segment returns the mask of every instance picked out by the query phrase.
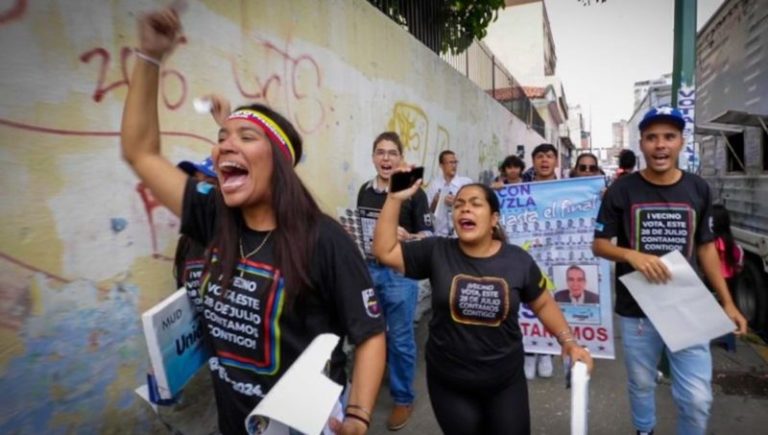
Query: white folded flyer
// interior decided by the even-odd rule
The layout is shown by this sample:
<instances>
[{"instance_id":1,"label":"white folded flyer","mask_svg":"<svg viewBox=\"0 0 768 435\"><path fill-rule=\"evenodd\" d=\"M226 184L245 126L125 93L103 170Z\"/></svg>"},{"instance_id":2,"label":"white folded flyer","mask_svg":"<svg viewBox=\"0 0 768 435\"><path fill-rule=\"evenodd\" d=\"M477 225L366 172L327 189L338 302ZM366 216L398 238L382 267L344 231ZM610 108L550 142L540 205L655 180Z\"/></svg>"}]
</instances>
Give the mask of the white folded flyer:
<instances>
[{"instance_id":1,"label":"white folded flyer","mask_svg":"<svg viewBox=\"0 0 768 435\"><path fill-rule=\"evenodd\" d=\"M671 279L663 284L650 283L640 272L636 271L619 277L657 330L668 348L673 352L695 345L706 343L713 339L734 331L737 327L728 317L688 262L679 251L675 250L660 257L671 273Z\"/></svg>"},{"instance_id":2,"label":"white folded flyer","mask_svg":"<svg viewBox=\"0 0 768 435\"><path fill-rule=\"evenodd\" d=\"M323 372L340 338L335 334L327 333L316 337L248 416L244 424L249 434L266 435L288 435L289 427L306 434L321 434L331 415L343 420L339 400L343 387L329 379Z\"/></svg>"}]
</instances>

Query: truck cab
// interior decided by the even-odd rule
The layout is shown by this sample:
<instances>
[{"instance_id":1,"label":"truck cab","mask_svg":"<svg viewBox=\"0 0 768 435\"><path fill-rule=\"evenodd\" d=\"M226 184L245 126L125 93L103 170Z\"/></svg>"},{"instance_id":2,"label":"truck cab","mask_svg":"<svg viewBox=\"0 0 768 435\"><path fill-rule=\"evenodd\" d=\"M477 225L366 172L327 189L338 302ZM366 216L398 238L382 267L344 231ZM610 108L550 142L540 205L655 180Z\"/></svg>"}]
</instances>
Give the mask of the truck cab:
<instances>
[{"instance_id":1,"label":"truck cab","mask_svg":"<svg viewBox=\"0 0 768 435\"><path fill-rule=\"evenodd\" d=\"M697 125L696 132L700 137L701 161L700 173L711 186L714 202L724 204L731 215L731 229L735 240L745 250L744 266L733 294L734 300L753 328L761 332L768 331L768 160L768 127L768 116L730 110L712 118L710 122Z\"/></svg>"},{"instance_id":2,"label":"truck cab","mask_svg":"<svg viewBox=\"0 0 768 435\"><path fill-rule=\"evenodd\" d=\"M750 323L752 328L764 333L768 330L768 31L768 0L726 0L697 34L697 62L696 77L695 130L700 158L699 174L711 185L714 202L723 204L729 210L734 238L745 251L745 264L733 294L736 303Z\"/></svg>"}]
</instances>

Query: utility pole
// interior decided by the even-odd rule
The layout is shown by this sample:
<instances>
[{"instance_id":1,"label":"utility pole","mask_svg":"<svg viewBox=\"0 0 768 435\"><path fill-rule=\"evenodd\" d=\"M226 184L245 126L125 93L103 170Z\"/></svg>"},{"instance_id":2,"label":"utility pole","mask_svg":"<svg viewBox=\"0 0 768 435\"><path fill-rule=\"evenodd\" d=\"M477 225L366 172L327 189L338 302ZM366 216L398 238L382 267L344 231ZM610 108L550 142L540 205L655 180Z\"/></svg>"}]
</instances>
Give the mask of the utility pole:
<instances>
[{"instance_id":1,"label":"utility pole","mask_svg":"<svg viewBox=\"0 0 768 435\"><path fill-rule=\"evenodd\" d=\"M680 168L695 172L698 165L698 157L695 150L694 135L695 84L696 62L696 34L697 4L696 0L675 0L674 31L674 49L672 87L672 105L680 109L686 119L685 136L685 147L678 163Z\"/></svg>"},{"instance_id":2,"label":"utility pole","mask_svg":"<svg viewBox=\"0 0 768 435\"><path fill-rule=\"evenodd\" d=\"M682 112L686 121L684 135L685 147L679 158L678 167L695 173L698 159L694 147L694 118L695 96L696 44L696 37L697 5L696 0L675 0L674 19L674 43L671 102L673 107L679 108ZM671 373L668 360L663 352L658 368L666 377L670 377Z\"/></svg>"}]
</instances>

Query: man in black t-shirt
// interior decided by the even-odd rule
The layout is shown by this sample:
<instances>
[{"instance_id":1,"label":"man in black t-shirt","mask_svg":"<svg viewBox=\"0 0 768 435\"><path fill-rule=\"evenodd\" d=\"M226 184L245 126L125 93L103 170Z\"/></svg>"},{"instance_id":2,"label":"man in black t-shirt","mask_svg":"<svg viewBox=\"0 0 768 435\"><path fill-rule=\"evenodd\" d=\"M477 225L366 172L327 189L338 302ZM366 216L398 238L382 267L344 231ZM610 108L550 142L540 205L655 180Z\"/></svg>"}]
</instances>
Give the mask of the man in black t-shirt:
<instances>
[{"instance_id":1,"label":"man in black t-shirt","mask_svg":"<svg viewBox=\"0 0 768 435\"><path fill-rule=\"evenodd\" d=\"M368 266L387 324L386 334L389 387L395 405L386 424L390 430L398 430L406 425L412 411L412 404L415 398L413 383L415 373L416 351L415 337L413 325L418 296L418 282L408 278L388 267L381 265L374 260L368 259ZM376 177L362 185L358 194L357 207L364 210L367 216L377 216L386 199L391 175L401 165L403 148L398 135L393 132L384 132L374 140L372 160L377 173ZM412 198L404 203L400 215L398 231L398 238L403 241L420 239L431 234L432 229L427 198L423 191L419 190Z\"/></svg>"},{"instance_id":2,"label":"man in black t-shirt","mask_svg":"<svg viewBox=\"0 0 768 435\"><path fill-rule=\"evenodd\" d=\"M629 379L629 391L633 423L639 433L652 433L656 423L655 404L656 368L665 346L659 334L618 277L635 270L639 271L651 282L661 283L669 280L670 272L658 256L678 249L696 270L699 264L714 287L726 313L738 327L739 332L746 332L746 321L734 304L720 271L719 260L710 226L711 199L708 185L700 177L677 169L678 156L683 146L684 118L679 110L669 107L660 107L649 110L639 125L641 136L640 145L647 167L641 171L622 176L609 187L604 196L595 227L594 254L616 262L616 313L620 316L625 362ZM667 352L673 373L673 395L679 411L677 433L705 434L712 399L711 388L712 362L708 344L702 344L674 352ZM616 245L610 241L613 237L617 238Z\"/></svg>"}]
</instances>

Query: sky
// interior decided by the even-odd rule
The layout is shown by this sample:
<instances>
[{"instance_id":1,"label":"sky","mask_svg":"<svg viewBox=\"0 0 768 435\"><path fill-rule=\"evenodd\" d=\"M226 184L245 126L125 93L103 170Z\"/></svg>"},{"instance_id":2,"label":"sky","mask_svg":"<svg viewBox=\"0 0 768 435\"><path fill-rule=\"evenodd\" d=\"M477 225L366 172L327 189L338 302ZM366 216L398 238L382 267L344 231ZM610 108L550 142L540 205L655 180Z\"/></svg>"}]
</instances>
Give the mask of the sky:
<instances>
[{"instance_id":1,"label":"sky","mask_svg":"<svg viewBox=\"0 0 768 435\"><path fill-rule=\"evenodd\" d=\"M576 0L545 0L554 40L557 57L556 73L562 80L569 105L580 104L585 118L585 129L590 130L590 112L594 148L610 147L612 140L611 124L622 119L628 119L633 111L633 84L638 81L658 78L665 73L671 73L673 56L673 28L674 0L608 0L602 3L585 6ZM701 28L723 2L723 0L698 0L697 13L697 28Z\"/></svg>"}]
</instances>

